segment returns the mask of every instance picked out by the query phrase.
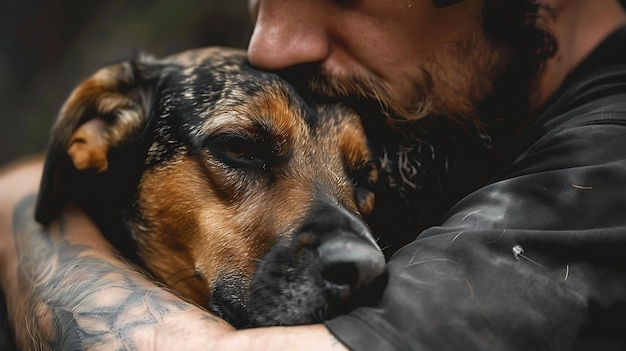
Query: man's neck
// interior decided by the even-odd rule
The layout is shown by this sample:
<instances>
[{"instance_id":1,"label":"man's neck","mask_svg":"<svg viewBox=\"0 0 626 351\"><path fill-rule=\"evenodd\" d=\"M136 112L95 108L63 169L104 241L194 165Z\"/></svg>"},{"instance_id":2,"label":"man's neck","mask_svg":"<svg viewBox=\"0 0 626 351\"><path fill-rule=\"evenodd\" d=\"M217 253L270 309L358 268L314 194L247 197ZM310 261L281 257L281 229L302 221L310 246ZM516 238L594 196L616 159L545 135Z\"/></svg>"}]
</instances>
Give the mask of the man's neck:
<instances>
[{"instance_id":1,"label":"man's neck","mask_svg":"<svg viewBox=\"0 0 626 351\"><path fill-rule=\"evenodd\" d=\"M615 30L626 23L626 14L617 0L601 0L597 1L579 0L546 0L545 4L549 6L551 17L549 21L550 28L558 43L558 50L555 56L547 61L544 68L538 76L535 82L531 84L530 105L533 109L541 107L547 100L560 86L571 71L576 67L610 34Z\"/></svg>"}]
</instances>

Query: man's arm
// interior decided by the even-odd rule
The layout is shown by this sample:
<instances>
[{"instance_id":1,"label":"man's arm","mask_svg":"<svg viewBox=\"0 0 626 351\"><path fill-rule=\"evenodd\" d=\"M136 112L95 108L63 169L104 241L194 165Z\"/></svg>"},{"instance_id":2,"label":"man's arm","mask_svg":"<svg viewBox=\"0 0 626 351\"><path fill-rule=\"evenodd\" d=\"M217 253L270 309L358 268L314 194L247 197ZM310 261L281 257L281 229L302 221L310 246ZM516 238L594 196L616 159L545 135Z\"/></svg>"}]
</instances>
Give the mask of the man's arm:
<instances>
[{"instance_id":1,"label":"man's arm","mask_svg":"<svg viewBox=\"0 0 626 351\"><path fill-rule=\"evenodd\" d=\"M69 206L49 228L43 228L33 220L35 200L34 192L37 188L41 171L41 162L36 161L15 167L0 174L0 281L6 296L10 319L15 330L18 343L23 349L95 349L170 350L175 348L188 350L199 349L268 349L272 348L309 349L339 349L343 348L322 325L286 328L268 328L235 332L227 323L177 296L140 273L118 256L83 212Z\"/></svg>"},{"instance_id":2,"label":"man's arm","mask_svg":"<svg viewBox=\"0 0 626 351\"><path fill-rule=\"evenodd\" d=\"M67 208L62 215L50 228L45 229L32 220L36 196L32 192L37 187L41 170L39 163L30 163L4 173L0 182L0 192L3 196L0 226L2 234L2 285L18 343L25 349L136 349L139 345L157 349L167 348L172 334L179 336L176 345L191 349L194 345L205 346L207 342L232 330L225 322L178 298L173 294L159 287L116 256L115 252L81 211L75 208Z\"/></svg>"}]
</instances>

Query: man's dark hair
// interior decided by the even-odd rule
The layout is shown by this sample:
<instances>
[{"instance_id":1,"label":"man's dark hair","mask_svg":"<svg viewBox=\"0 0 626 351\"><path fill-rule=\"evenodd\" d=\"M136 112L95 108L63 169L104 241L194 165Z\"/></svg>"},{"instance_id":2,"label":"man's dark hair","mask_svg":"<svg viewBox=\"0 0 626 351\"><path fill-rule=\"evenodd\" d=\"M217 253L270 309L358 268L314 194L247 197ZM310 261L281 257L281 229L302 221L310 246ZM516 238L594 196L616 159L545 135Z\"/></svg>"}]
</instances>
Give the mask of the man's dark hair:
<instances>
[{"instance_id":1,"label":"man's dark hair","mask_svg":"<svg viewBox=\"0 0 626 351\"><path fill-rule=\"evenodd\" d=\"M494 83L492 95L480 104L490 110L482 116L492 119L505 120L510 123L528 122L529 108L523 109L528 106L530 80L541 70L548 59L555 55L558 48L558 44L553 34L547 29L549 22L553 19L551 10L536 0L486 0L483 9L483 25L484 33L488 40L497 45L502 45L511 51L511 58L503 72ZM515 116L511 116L510 106L516 106ZM495 121L491 120L486 122L490 124Z\"/></svg>"},{"instance_id":2,"label":"man's dark hair","mask_svg":"<svg viewBox=\"0 0 626 351\"><path fill-rule=\"evenodd\" d=\"M513 52L513 57L525 62L529 73L534 74L542 66L544 62L555 54L557 49L557 43L555 38L545 27L546 22L552 19L551 10L535 0L486 0L483 9L483 26L485 34L490 41L507 45Z\"/></svg>"}]
</instances>

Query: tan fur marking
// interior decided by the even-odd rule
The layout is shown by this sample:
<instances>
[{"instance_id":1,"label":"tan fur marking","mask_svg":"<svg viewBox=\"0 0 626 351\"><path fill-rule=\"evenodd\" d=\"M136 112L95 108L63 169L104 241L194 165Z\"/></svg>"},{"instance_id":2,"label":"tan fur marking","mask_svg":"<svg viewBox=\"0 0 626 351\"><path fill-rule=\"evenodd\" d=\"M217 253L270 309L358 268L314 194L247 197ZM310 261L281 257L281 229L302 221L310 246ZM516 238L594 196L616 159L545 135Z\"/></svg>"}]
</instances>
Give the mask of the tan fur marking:
<instances>
[{"instance_id":1,"label":"tan fur marking","mask_svg":"<svg viewBox=\"0 0 626 351\"><path fill-rule=\"evenodd\" d=\"M80 126L78 130L71 136L67 152L78 170L95 169L99 172L105 171L108 167L107 154L109 147L108 133L106 123L100 119L96 118L89 121Z\"/></svg>"},{"instance_id":2,"label":"tan fur marking","mask_svg":"<svg viewBox=\"0 0 626 351\"><path fill-rule=\"evenodd\" d=\"M368 215L373 211L375 203L375 194L371 191L358 205L361 215Z\"/></svg>"},{"instance_id":3,"label":"tan fur marking","mask_svg":"<svg viewBox=\"0 0 626 351\"><path fill-rule=\"evenodd\" d=\"M95 168L99 171L105 171L108 165L106 158L107 150L116 146L133 135L142 128L146 119L145 103L141 91L119 92L120 84L129 84L133 78L129 68L122 64L105 67L79 85L72 93L62 108L55 126L54 136L59 144L73 159L75 165L80 170ZM106 123L103 118L108 115Z\"/></svg>"},{"instance_id":4,"label":"tan fur marking","mask_svg":"<svg viewBox=\"0 0 626 351\"><path fill-rule=\"evenodd\" d=\"M140 239L141 254L151 269L164 281L168 282L180 272L187 270L191 272L200 271L206 287L199 289L196 284L172 286L184 295L201 304L206 303L211 287L220 274L235 272L244 276L251 276L261 250L267 250L268 237L261 239L262 245L254 238L262 236L259 229L255 225L250 226L248 219L242 221L254 207L249 205L251 201L246 201L240 206L236 206L227 201L220 200L215 188L208 183L201 168L205 167L192 159L181 159L168 166L147 172L141 181L139 202L142 214L152 226Z\"/></svg>"}]
</instances>

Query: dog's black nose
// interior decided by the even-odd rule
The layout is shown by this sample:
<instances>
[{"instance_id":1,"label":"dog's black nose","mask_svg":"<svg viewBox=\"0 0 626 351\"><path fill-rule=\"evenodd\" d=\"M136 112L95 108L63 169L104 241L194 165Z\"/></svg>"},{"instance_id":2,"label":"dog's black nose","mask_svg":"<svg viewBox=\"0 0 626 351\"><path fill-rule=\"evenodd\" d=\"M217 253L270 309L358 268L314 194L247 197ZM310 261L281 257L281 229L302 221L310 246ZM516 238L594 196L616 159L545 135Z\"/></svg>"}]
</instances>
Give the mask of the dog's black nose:
<instances>
[{"instance_id":1,"label":"dog's black nose","mask_svg":"<svg viewBox=\"0 0 626 351\"><path fill-rule=\"evenodd\" d=\"M360 293L364 290L385 272L385 258L381 251L372 243L361 238L351 235L338 235L323 242L317 249L317 253L322 266L322 275L325 280L330 283L331 288L337 295L341 299L346 299Z\"/></svg>"}]
</instances>

